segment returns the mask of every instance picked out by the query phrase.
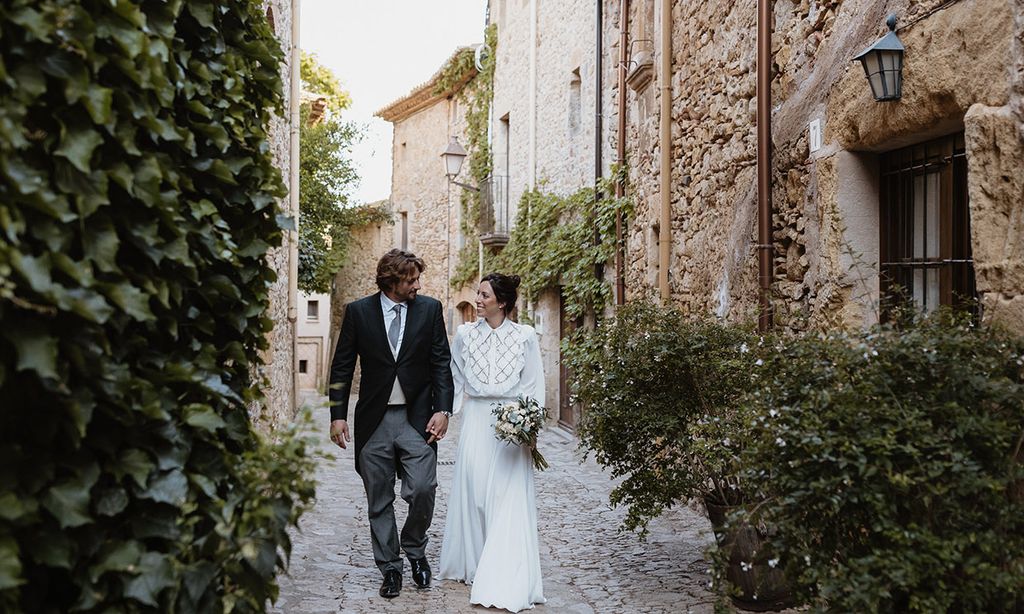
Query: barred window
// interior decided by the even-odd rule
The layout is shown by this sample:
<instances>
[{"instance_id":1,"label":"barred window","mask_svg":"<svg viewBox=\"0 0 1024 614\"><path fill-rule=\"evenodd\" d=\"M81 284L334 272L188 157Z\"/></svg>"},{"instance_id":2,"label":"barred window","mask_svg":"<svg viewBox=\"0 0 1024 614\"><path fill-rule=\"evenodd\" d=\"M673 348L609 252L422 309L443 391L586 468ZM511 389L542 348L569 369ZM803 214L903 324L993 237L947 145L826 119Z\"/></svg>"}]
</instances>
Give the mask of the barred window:
<instances>
[{"instance_id":1,"label":"barred window","mask_svg":"<svg viewBox=\"0 0 1024 614\"><path fill-rule=\"evenodd\" d=\"M971 247L967 181L967 165L963 132L887 153L881 156L880 233L880 273L883 304L887 310L895 305L911 303L928 313L941 305L976 310L976 287Z\"/></svg>"}]
</instances>

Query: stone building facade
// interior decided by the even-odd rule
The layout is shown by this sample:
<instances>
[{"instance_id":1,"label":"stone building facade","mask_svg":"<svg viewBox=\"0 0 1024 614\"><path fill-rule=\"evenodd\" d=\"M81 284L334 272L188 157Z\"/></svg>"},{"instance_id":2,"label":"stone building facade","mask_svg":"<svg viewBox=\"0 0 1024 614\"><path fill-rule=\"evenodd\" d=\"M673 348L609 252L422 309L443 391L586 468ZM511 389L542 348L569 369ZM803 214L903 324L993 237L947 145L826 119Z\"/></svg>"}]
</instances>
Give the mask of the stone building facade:
<instances>
[{"instance_id":1,"label":"stone building facade","mask_svg":"<svg viewBox=\"0 0 1024 614\"><path fill-rule=\"evenodd\" d=\"M256 376L266 379L264 388L265 400L263 408L254 408L253 419L263 428L272 429L291 420L296 412L296 333L295 282L297 278L297 260L293 261L286 232L281 246L270 250L267 256L268 263L277 273L277 279L269 289L269 307L266 315L275 323L268 336L269 347L261 352L264 363ZM292 155L291 122L287 111L291 106L293 88L291 84L293 47L299 42L293 40L293 18L299 18L293 12L294 0L265 0L264 7L266 16L280 42L285 57L281 67L281 76L283 84L285 117L273 117L269 130L269 139L275 163L281 171L284 184L291 189ZM282 212L291 211L291 200L286 195L278 204Z\"/></svg>"},{"instance_id":2,"label":"stone building facade","mask_svg":"<svg viewBox=\"0 0 1024 614\"><path fill-rule=\"evenodd\" d=\"M887 277L900 274L915 302L928 308L947 300L951 289L971 288L970 259L984 318L1024 332L1024 184L1022 81L1024 16L1021 4L1002 0L945 1L805 0L774 2L772 106L774 279L772 293L776 325L796 329L840 325L866 325L878 320ZM712 313L735 322L756 318L758 293L756 245L756 2L691 3L672 2L671 230L670 299L692 313ZM659 206L659 58L661 22L660 0L635 0L628 3L630 56L645 52L654 57L652 78L646 86L626 89L626 144L631 188L638 209L627 235L627 298L655 295ZM875 103L862 68L851 59L884 34L887 13L897 14L898 34L906 48L902 100ZM620 0L605 1L607 74L605 115L615 124L619 92L613 72L618 51ZM819 148L809 141L812 121L822 136Z\"/></svg>"},{"instance_id":3,"label":"stone building facade","mask_svg":"<svg viewBox=\"0 0 1024 614\"><path fill-rule=\"evenodd\" d=\"M510 220L515 220L518 204L523 193L536 187L565 196L595 182L596 25L594 3L580 0L541 2L537 0L490 0L489 19L498 27L491 128L494 175L507 186L506 194ZM549 291L537 297L522 297L539 336L547 385L545 405L558 411L559 421L572 429L578 418L570 404L561 368L560 341L569 329L561 317L561 300L559 292Z\"/></svg>"},{"instance_id":4,"label":"stone building facade","mask_svg":"<svg viewBox=\"0 0 1024 614\"><path fill-rule=\"evenodd\" d=\"M976 296L984 319L1024 330L1024 8L1007 0L778 0L773 3L771 106L772 243L771 296L775 326L792 330L872 324L884 316L883 304L902 284L909 300L927 308ZM593 4L580 1L489 0L487 19L498 27L490 135L495 180L502 184L510 221L523 192L535 188L566 195L609 173L622 139L635 211L624 231L624 301L659 298L661 193L659 128L662 86L670 92L668 300L691 315L711 315L733 322L753 322L758 316L756 70L757 2L720 1L697 3L670 2L667 17L661 0L604 0L599 21ZM451 99L429 96L423 86L381 112L395 121L395 245L406 217L409 237L428 228L431 237L445 238L445 186L436 155L461 121ZM570 326L562 321L560 293L551 291L523 302L540 333L550 406L560 406L559 420L571 428L578 417L570 406L560 365L559 342ZM903 98L894 102L875 102L855 55L886 33L885 17L895 12L905 51ZM661 75L662 22L671 19L670 74ZM618 89L621 28L626 28L626 88ZM439 264L455 252L410 245ZM620 95L625 100L625 133L618 135ZM615 283L615 267L608 266L608 282ZM619 23L623 1L629 22Z\"/></svg>"},{"instance_id":5,"label":"stone building facade","mask_svg":"<svg viewBox=\"0 0 1024 614\"><path fill-rule=\"evenodd\" d=\"M453 135L465 144L466 110L458 95L460 89L476 72L469 73L464 80L441 92L435 91L444 74L444 69L465 50L459 48L429 80L413 89L410 93L379 110L375 115L393 124L392 179L389 205L394 223L392 245L413 252L424 260L427 268L421 277L421 294L437 298L445 307L446 324L450 335L469 313L467 307L475 303L475 291L468 288L452 289L450 281L456 269L458 253L466 241L475 241L476 237L466 237L461 230L461 187L448 183L441 155ZM459 176L464 180L468 172Z\"/></svg>"},{"instance_id":6,"label":"stone building facade","mask_svg":"<svg viewBox=\"0 0 1024 614\"><path fill-rule=\"evenodd\" d=\"M345 308L349 302L377 292L375 280L377 262L384 253L393 248L401 248L412 252L424 260L427 268L422 275L420 294L438 299L445 307L445 320L450 336L459 324L475 317L475 286L454 290L450 282L457 263L458 253L467 241L476 243L476 236L466 237L461 230L460 187L448 184L441 155L453 135L465 142L465 110L457 95L465 80L452 86L448 91L435 92L444 68L464 50L460 49L429 80L377 112L377 116L393 124L392 171L391 195L389 200L368 205L385 209L390 215L392 224L376 223L352 229L346 264L336 273L331 300L331 342L329 355L333 356ZM358 386L358 375L352 385Z\"/></svg>"}]
</instances>

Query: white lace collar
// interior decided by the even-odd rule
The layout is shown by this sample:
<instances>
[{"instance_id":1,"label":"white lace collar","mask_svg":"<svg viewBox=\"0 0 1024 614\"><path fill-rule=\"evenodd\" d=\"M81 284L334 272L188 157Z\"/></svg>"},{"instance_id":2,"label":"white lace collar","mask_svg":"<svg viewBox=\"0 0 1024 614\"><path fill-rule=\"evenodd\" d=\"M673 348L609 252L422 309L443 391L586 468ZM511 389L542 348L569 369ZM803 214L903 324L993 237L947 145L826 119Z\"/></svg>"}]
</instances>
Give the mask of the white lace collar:
<instances>
[{"instance_id":1,"label":"white lace collar","mask_svg":"<svg viewBox=\"0 0 1024 614\"><path fill-rule=\"evenodd\" d=\"M507 318L498 328L491 328L484 318L480 318L475 324L471 325L467 331L462 353L464 361L467 381L473 388L483 395L490 396L502 396L518 385L525 362L525 346L526 336L524 327Z\"/></svg>"}]
</instances>

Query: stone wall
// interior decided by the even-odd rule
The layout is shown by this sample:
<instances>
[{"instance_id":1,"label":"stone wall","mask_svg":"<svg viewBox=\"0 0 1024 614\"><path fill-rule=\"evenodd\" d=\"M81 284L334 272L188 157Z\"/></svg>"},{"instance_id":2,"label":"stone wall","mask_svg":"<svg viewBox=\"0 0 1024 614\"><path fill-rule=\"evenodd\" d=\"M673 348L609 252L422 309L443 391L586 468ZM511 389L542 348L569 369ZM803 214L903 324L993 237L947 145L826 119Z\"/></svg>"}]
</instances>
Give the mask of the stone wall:
<instances>
[{"instance_id":1,"label":"stone wall","mask_svg":"<svg viewBox=\"0 0 1024 614\"><path fill-rule=\"evenodd\" d=\"M457 263L457 255L464 241L476 239L463 237L460 228L460 187L448 184L441 156L452 134L465 143L465 105L458 99L457 90L435 95L434 87L441 74L439 70L435 75L402 98L379 111L378 115L393 124L392 169L392 192L388 201L376 204L388 208L393 224L377 224L353 229L346 263L336 275L331 298L331 327L329 356L333 357L345 307L348 303L378 291L375 280L377 262L384 253L395 247L407 249L425 260L426 268L421 277L421 294L438 299L445 305L445 316L450 336L463 319L458 306L474 302L475 288L452 289L449 281ZM352 386L358 391L358 373Z\"/></svg>"},{"instance_id":2,"label":"stone wall","mask_svg":"<svg viewBox=\"0 0 1024 614\"><path fill-rule=\"evenodd\" d=\"M883 3L875 0L774 1L772 115L775 272L773 296L777 324L793 329L844 324L865 324L877 320L878 282L878 153L965 129L967 136L973 245L986 318L1005 320L1024 332L1020 277L1021 231L1021 7L1005 0L973 0L944 5L940 1ZM669 277L672 301L693 313L711 313L736 321L752 321L757 314L756 209L756 2L673 3L672 76L672 245ZM634 52L648 45L654 57L653 80L638 91L627 90L627 146L631 185L638 209L628 234L627 296L654 296L657 279L657 228L659 216L659 149L658 145L660 1L631 1L629 30ZM884 33L887 12L895 12L904 28L897 32L906 47L903 98L899 102L875 103L860 67L852 58ZM605 2L607 58L617 57L619 3ZM820 150L808 152L808 123L819 119L825 138ZM606 102L613 125L619 97L614 79L606 79Z\"/></svg>"},{"instance_id":3,"label":"stone wall","mask_svg":"<svg viewBox=\"0 0 1024 614\"><path fill-rule=\"evenodd\" d=\"M514 221L520 196L535 185L544 191L565 195L594 183L595 169L595 9L593 3L580 0L550 2L536 1L536 39L531 39L531 1L495 0L490 3L490 17L497 25L498 36L493 107L494 175L507 176L510 216ZM537 323L547 386L547 406L556 411L559 401L560 357L559 297L557 292L549 292L540 297L528 297ZM535 46L535 78L531 81L531 46ZM535 92L535 106L531 108L530 88ZM609 159L605 155L603 166L608 169ZM531 150L531 116L534 123Z\"/></svg>"},{"instance_id":4,"label":"stone wall","mask_svg":"<svg viewBox=\"0 0 1024 614\"><path fill-rule=\"evenodd\" d=\"M290 270L288 256L287 234L281 246L270 250L267 257L269 265L277 272L278 278L268 290L270 304L266 315L274 322L274 328L268 335L269 347L261 352L264 363L257 375L267 380L264 389L266 400L262 410L254 409L253 417L261 428L272 429L291 420L295 411L294 393L296 364L295 353L296 330L294 321L289 319L288 306ZM272 17L272 25L285 53L281 71L285 99L283 107L287 113L290 95L292 14L290 0L267 0L264 4L268 19ZM283 180L287 187L291 162L289 117L272 118L269 134L271 149L276 164L281 171ZM278 202L280 211L288 211L290 206L287 195Z\"/></svg>"}]
</instances>

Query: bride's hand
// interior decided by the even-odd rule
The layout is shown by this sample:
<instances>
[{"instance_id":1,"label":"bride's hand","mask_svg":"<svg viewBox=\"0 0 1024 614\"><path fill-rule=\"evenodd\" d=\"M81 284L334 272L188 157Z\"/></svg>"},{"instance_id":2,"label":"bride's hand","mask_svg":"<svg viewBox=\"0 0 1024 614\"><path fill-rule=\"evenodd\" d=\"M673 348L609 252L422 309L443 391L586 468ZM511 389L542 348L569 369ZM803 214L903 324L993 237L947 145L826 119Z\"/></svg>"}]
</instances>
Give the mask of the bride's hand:
<instances>
[{"instance_id":1,"label":"bride's hand","mask_svg":"<svg viewBox=\"0 0 1024 614\"><path fill-rule=\"evenodd\" d=\"M448 418L443 412L435 412L431 418L426 428L426 432L431 435L426 443L431 444L438 440L443 439L447 432L448 426Z\"/></svg>"}]
</instances>

